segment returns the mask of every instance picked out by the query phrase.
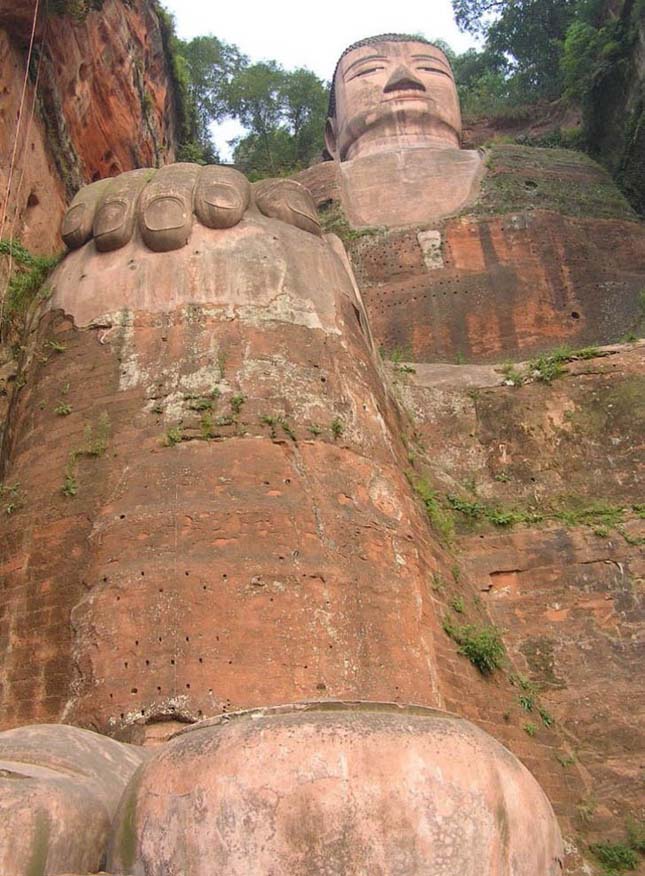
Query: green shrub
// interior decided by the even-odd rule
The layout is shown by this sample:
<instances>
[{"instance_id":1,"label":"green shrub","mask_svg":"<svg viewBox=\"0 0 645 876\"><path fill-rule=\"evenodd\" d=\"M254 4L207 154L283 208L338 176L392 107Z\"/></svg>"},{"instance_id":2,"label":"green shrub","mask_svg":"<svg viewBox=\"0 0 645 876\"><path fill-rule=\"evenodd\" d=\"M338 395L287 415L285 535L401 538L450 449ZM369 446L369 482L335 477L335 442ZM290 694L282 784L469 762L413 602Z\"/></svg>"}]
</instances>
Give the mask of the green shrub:
<instances>
[{"instance_id":1,"label":"green shrub","mask_svg":"<svg viewBox=\"0 0 645 876\"><path fill-rule=\"evenodd\" d=\"M48 9L49 13L60 17L67 16L71 17L77 22L82 22L92 10L101 10L104 0L49 0Z\"/></svg>"},{"instance_id":2,"label":"green shrub","mask_svg":"<svg viewBox=\"0 0 645 876\"><path fill-rule=\"evenodd\" d=\"M459 614L463 614L465 611L465 602L463 598L459 596L454 598L451 602L451 606L454 611Z\"/></svg>"},{"instance_id":3,"label":"green shrub","mask_svg":"<svg viewBox=\"0 0 645 876\"><path fill-rule=\"evenodd\" d=\"M590 845L590 850L601 863L606 867L617 871L630 870L634 870L638 864L638 857L633 849L623 843L617 843L606 842Z\"/></svg>"},{"instance_id":4,"label":"green shrub","mask_svg":"<svg viewBox=\"0 0 645 876\"><path fill-rule=\"evenodd\" d=\"M62 255L48 257L36 256L31 253L19 243L0 239L0 255L10 256L16 266L9 282L4 308L8 316L24 314L43 286L49 274L61 259Z\"/></svg>"},{"instance_id":5,"label":"green shrub","mask_svg":"<svg viewBox=\"0 0 645 876\"><path fill-rule=\"evenodd\" d=\"M407 475L413 489L424 505L429 521L438 534L448 543L452 541L454 537L454 523L450 514L441 504L438 495L437 491L433 489L425 479L421 478L414 478L409 475Z\"/></svg>"},{"instance_id":6,"label":"green shrub","mask_svg":"<svg viewBox=\"0 0 645 876\"><path fill-rule=\"evenodd\" d=\"M163 444L168 447L171 447L182 442L183 438L183 429L179 426L168 428L162 440Z\"/></svg>"},{"instance_id":7,"label":"green shrub","mask_svg":"<svg viewBox=\"0 0 645 876\"><path fill-rule=\"evenodd\" d=\"M645 853L645 822L636 820L631 818L627 820L627 833L630 847L635 850Z\"/></svg>"},{"instance_id":8,"label":"green shrub","mask_svg":"<svg viewBox=\"0 0 645 876\"><path fill-rule=\"evenodd\" d=\"M342 436L344 432L344 426L342 421L338 416L332 420L330 428L335 441Z\"/></svg>"},{"instance_id":9,"label":"green shrub","mask_svg":"<svg viewBox=\"0 0 645 876\"><path fill-rule=\"evenodd\" d=\"M459 645L459 653L467 657L474 666L483 674L490 674L504 664L505 651L499 630L493 626L456 625L447 617L443 624L445 632Z\"/></svg>"}]
</instances>

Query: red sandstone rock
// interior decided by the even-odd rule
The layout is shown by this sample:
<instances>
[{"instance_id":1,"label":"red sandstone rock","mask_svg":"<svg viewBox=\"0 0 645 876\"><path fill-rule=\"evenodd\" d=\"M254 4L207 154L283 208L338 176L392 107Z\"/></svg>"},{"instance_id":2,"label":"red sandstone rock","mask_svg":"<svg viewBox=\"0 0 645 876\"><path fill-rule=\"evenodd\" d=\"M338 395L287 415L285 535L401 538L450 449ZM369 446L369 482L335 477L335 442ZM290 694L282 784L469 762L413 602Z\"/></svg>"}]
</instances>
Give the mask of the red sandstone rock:
<instances>
[{"instance_id":1,"label":"red sandstone rock","mask_svg":"<svg viewBox=\"0 0 645 876\"><path fill-rule=\"evenodd\" d=\"M484 605L502 630L517 671L540 690L541 702L562 732L559 750L549 754L563 777L578 772L579 788L559 812L574 812L576 802L598 801L584 826L594 842L621 836L622 824L642 806L642 761L645 695L640 630L642 626L645 523L632 507L642 503L645 462L642 437L645 432L645 341L603 349L597 358L564 363L565 373L550 384L537 380L522 386L505 386L501 367L416 364L414 374L394 373L404 405L414 414L419 441L431 450L431 470L439 489L494 508L528 510L546 514L557 509L624 509L622 525L608 526L592 516L587 525L550 520L535 526L495 527L455 514L464 574L475 582ZM508 722L520 726L541 719L525 714ZM547 759L534 770L542 782ZM499 726L491 731L501 739Z\"/></svg>"},{"instance_id":2,"label":"red sandstone rock","mask_svg":"<svg viewBox=\"0 0 645 876\"><path fill-rule=\"evenodd\" d=\"M97 253L92 242L68 257L53 279L52 309L32 336L32 367L12 420L7 477L25 491L21 507L3 520L6 588L3 623L3 718L9 723L66 718L116 734L159 741L172 720L190 721L238 708L323 696L415 701L460 711L503 739L539 777L559 813L570 813L575 793L553 761L554 733L546 728L533 740L503 715L521 717L514 692L502 676L484 681L440 628L445 600L433 588L434 574L451 581L450 567L403 475L405 450L397 436L402 422L383 383L362 304L339 245L249 209L237 227L212 230L195 223L189 245L173 253L151 253L136 240L113 252ZM55 415L58 398L72 408L68 416Z\"/></svg>"},{"instance_id":3,"label":"red sandstone rock","mask_svg":"<svg viewBox=\"0 0 645 876\"><path fill-rule=\"evenodd\" d=\"M186 720L241 705L312 695L311 658L328 696L362 692L435 702L464 711L513 747L539 776L560 813L572 814L577 796L555 759L555 734L540 727L538 741L529 740L507 706L516 699L503 686L475 678L437 627L437 615L450 604L427 591L436 553L395 469L403 461L395 414L380 385L370 377L369 335L360 298L343 279L345 304L330 303L320 288L304 308L288 282L276 299L259 296L260 309L251 304L259 286L283 283L263 262L276 254L259 246L258 221L250 217L234 233L242 251L243 232L253 239L251 262L238 261L242 284L227 271L226 257L199 252L206 239L198 231L195 250L174 266L132 246L104 263L104 278L88 252L71 261L57 299L82 324L80 331L54 316L43 321L41 339L45 350L50 331L70 346L65 383L47 361L27 386L12 435L14 474L23 472L37 507L22 534L23 514L10 521L7 604L13 630L6 671L8 720L61 713L73 658L81 680L68 704L78 719L133 733L135 723L150 721L150 735L159 735L159 719L175 716ZM428 358L464 353L493 360L510 349L537 349L565 336L579 343L623 332L636 315L625 290L636 290L642 271L640 231L634 222L564 219L539 214L450 222L443 229L429 228L358 241L355 262L381 341L392 347L410 342L416 353ZM512 550L549 569L506 580L507 568L493 570L498 585L518 602L495 616L526 629L511 638L515 658L521 663L526 632L542 609L528 592L534 579L545 594L559 573L549 547L538 548L534 536ZM272 447L250 427L256 416L269 418L289 449L289 433L273 412L276 401L287 428L308 420L313 406L331 422L349 399L354 431L328 447L296 448L285 469ZM105 402L116 459L81 456L82 495L76 515L64 513L53 503L66 462L60 446L84 447L84 426L99 427ZM216 427L227 448L199 456L194 443L204 438L204 421L190 405L203 403L207 379L216 375L230 406L236 390L248 391L244 414ZM36 410L72 382L75 404L89 419L77 424L40 422ZM438 306L430 313L415 300L419 292L445 295L446 282L470 295L472 281L484 290L479 307ZM342 619L341 650L358 669L352 679L339 660L318 660L323 637L311 620L312 611L337 633ZM158 434L179 420L184 420L178 462L159 457L147 465L146 453L160 453ZM288 559L289 538L265 566L266 538L293 531L311 546ZM320 575L319 593L295 587L299 557ZM317 361L335 380L326 403L307 372ZM390 589L401 557L407 574L413 558L414 594ZM594 718L563 696L560 715L594 729ZM21 676L21 663L34 647L44 655L42 677ZM595 595L584 609L617 630L617 615ZM593 775L619 789L625 762L615 769L595 767ZM177 567L187 557L200 578L190 586L178 584ZM240 700L202 696L213 677ZM146 586L137 578L142 545L160 559L145 568ZM223 586L214 601L196 599L222 570ZM621 287L612 293L616 269L605 254L620 247ZM229 585L233 573L257 564L261 573ZM272 481L292 481L295 471L298 490L289 499ZM426 664L410 645L432 642L432 658ZM359 422L360 396L377 400L373 411ZM387 295L394 312L379 314L376 289ZM254 519L216 509L213 495L224 509L254 508ZM147 670L163 679L163 697L145 680ZM156 408L166 416L153 429L141 424ZM297 274L308 281L316 273L305 255ZM419 552L399 550L407 526ZM268 617L286 639L278 643L266 635ZM257 490L256 479L267 470L271 475L266 496ZM284 516L275 516L268 495L288 504ZM614 735L616 758L633 739ZM254 435L259 451L250 455L242 440ZM357 318L367 339L346 329ZM577 258L591 260L600 254L586 275ZM367 561L368 574L343 574ZM476 579L490 560L470 564ZM547 615L548 623L560 623L560 606ZM333 613L321 607L332 587ZM130 294L146 305L133 315ZM382 451L383 433L389 437L391 460ZM576 648L565 665L575 676ZM156 644L156 627L173 635ZM594 291L594 274L602 275L605 288ZM578 324L562 324L562 306ZM289 270L300 263L287 246ZM120 600L128 603L130 617L118 613ZM423 620L414 617L413 600L422 606ZM611 699L616 713L621 706L619 689ZM183 503L168 499L180 485ZM446 444L438 429L430 446ZM585 690L593 690L593 674L584 676ZM501 565L521 563L509 552ZM208 306L215 288L218 314ZM402 629L389 636L400 613ZM427 688L426 667L431 667L432 689ZM162 554L174 533L175 549ZM226 657L217 636L227 636ZM213 630L213 613L225 628ZM311 499L313 515L301 514ZM48 440L53 453L41 459ZM347 593L357 600L349 612Z\"/></svg>"},{"instance_id":4,"label":"red sandstone rock","mask_svg":"<svg viewBox=\"0 0 645 876\"><path fill-rule=\"evenodd\" d=\"M462 719L432 710L381 705L328 703L242 713L202 724L173 738L133 779L118 814L109 862L115 873L139 872L157 876L190 872L193 876L289 874L295 876L323 873L356 876L379 873L406 876L560 876L563 856L558 826L548 801L532 777L506 749Z\"/></svg>"},{"instance_id":5,"label":"red sandstone rock","mask_svg":"<svg viewBox=\"0 0 645 876\"><path fill-rule=\"evenodd\" d=\"M67 714L76 722L114 732L176 716L190 721L236 707L258 706L317 696L365 696L441 705L433 646L437 623L426 586L437 558L399 464L404 451L394 434L395 410L385 391L369 341L363 311L345 267L326 240L255 211L233 228L214 231L195 224L189 245L174 253L149 253L136 241L113 253L97 253L92 243L69 256L53 279L52 305L76 320L77 329L44 319L45 336L53 330L67 348L34 378L34 390L56 398L69 383L70 416L45 415L36 445L24 427L41 403L25 392L23 412L14 417L11 474L30 498L23 511L9 519L6 571L14 585L7 592L7 616L19 624L4 669L3 720L11 724ZM94 457L81 449L88 426L95 437L105 430L105 453ZM51 543L41 558L50 571L41 575L28 532ZM73 448L77 495L62 494ZM46 459L36 447L43 439L52 444ZM32 586L40 591L31 612Z\"/></svg>"},{"instance_id":6,"label":"red sandstone rock","mask_svg":"<svg viewBox=\"0 0 645 876\"><path fill-rule=\"evenodd\" d=\"M106 0L100 11L90 12L83 23L51 15L46 24L40 18L36 48L43 53L38 91L45 116L37 109L33 124L28 126L34 99L30 81L20 129L16 169L3 237L13 236L34 252L49 253L62 250L58 229L65 203L82 183L140 166L159 164L174 156L175 140L175 112L158 17L149 0L125 4L117 0ZM25 42L31 22L33 3L16 3L11 0L0 13L0 59L0 80L5 85L0 97L0 191L5 197L26 62Z\"/></svg>"},{"instance_id":7,"label":"red sandstone rock","mask_svg":"<svg viewBox=\"0 0 645 876\"><path fill-rule=\"evenodd\" d=\"M640 329L639 294L645 282L645 231L598 166L572 153L531 150L505 146L495 148L492 155L494 169L484 181L485 191L468 215L431 223L418 221L416 227L384 229L348 240L348 250L377 344L387 351L404 350L410 362L442 361L497 362L567 345L574 347L613 342ZM319 206L332 204L332 214L347 197L343 167L328 162L298 174L298 179L310 190ZM408 164L418 167L412 178L432 170L420 160L424 150L410 150L399 158L394 152L361 160L388 163L387 192L404 192L407 178L402 168ZM555 194L560 186L570 201L563 214ZM541 193L537 203L533 191ZM369 185L376 185L376 173Z\"/></svg>"}]
</instances>

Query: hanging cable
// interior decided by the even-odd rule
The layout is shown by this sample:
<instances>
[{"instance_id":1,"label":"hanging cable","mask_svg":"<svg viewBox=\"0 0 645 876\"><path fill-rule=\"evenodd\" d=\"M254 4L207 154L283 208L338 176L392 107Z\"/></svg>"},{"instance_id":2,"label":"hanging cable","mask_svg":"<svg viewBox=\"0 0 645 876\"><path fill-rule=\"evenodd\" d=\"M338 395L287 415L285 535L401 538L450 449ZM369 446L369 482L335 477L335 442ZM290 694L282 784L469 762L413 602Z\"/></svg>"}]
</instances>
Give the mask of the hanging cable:
<instances>
[{"instance_id":1,"label":"hanging cable","mask_svg":"<svg viewBox=\"0 0 645 876\"><path fill-rule=\"evenodd\" d=\"M8 210L9 199L15 166L16 157L20 136L20 131L28 83L30 66L33 52L39 7L40 0L36 0L27 60L20 103L10 166L8 180L7 193L3 207L2 218L0 222L0 239L2 238Z\"/></svg>"},{"instance_id":2,"label":"hanging cable","mask_svg":"<svg viewBox=\"0 0 645 876\"><path fill-rule=\"evenodd\" d=\"M29 47L14 141L7 184L7 190L0 223L0 240L2 239L7 218L17 154L20 138L23 115L33 51L40 4L40 0L36 0ZM16 206L13 219L9 241L7 278L0 299L0 340L4 324L4 307L13 268L13 255L12 248L18 211ZM24 142L28 141L33 123L44 48L44 39L39 58L31 109ZM16 195L16 200L21 190L25 172L24 155Z\"/></svg>"}]
</instances>

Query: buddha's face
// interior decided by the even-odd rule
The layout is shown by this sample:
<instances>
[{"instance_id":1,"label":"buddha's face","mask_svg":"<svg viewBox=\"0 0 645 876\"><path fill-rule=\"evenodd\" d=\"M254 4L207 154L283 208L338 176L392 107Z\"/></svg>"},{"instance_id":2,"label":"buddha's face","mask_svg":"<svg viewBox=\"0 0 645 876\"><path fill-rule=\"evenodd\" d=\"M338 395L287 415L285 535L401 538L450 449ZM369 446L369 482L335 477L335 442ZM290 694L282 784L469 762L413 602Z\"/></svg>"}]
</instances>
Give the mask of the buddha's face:
<instances>
[{"instance_id":1,"label":"buddha's face","mask_svg":"<svg viewBox=\"0 0 645 876\"><path fill-rule=\"evenodd\" d=\"M354 49L342 58L334 79L336 115L328 121L326 136L327 148L332 156L342 161L368 154L400 148L426 147L447 148L460 147L461 117L455 81L448 60L441 50L422 42L392 42L384 41Z\"/></svg>"}]
</instances>

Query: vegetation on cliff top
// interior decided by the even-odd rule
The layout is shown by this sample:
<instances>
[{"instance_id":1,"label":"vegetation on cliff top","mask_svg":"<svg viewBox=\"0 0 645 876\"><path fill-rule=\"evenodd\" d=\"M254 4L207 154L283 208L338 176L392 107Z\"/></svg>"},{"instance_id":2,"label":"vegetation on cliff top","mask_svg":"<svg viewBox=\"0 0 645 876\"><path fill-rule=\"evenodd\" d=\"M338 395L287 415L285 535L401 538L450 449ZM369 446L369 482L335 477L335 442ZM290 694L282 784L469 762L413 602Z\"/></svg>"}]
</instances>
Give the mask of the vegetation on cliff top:
<instances>
[{"instance_id":1,"label":"vegetation on cliff top","mask_svg":"<svg viewBox=\"0 0 645 876\"><path fill-rule=\"evenodd\" d=\"M49 14L60 16L70 16L76 21L82 21L93 10L101 10L104 0L49 0L47 8Z\"/></svg>"},{"instance_id":2,"label":"vegetation on cliff top","mask_svg":"<svg viewBox=\"0 0 645 876\"><path fill-rule=\"evenodd\" d=\"M483 179L481 197L470 211L486 215L500 213L520 213L537 209L555 210L567 215L637 220L635 212L607 173L601 169L585 154L570 150L540 148L502 143L490 145L487 161L488 172Z\"/></svg>"}]
</instances>

